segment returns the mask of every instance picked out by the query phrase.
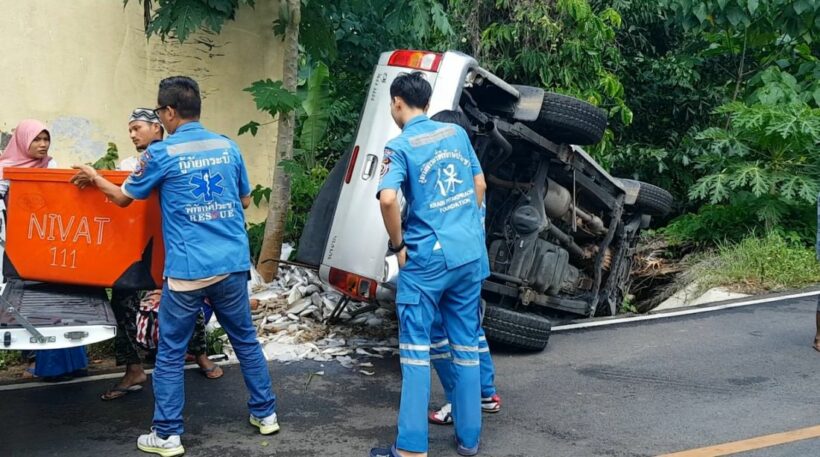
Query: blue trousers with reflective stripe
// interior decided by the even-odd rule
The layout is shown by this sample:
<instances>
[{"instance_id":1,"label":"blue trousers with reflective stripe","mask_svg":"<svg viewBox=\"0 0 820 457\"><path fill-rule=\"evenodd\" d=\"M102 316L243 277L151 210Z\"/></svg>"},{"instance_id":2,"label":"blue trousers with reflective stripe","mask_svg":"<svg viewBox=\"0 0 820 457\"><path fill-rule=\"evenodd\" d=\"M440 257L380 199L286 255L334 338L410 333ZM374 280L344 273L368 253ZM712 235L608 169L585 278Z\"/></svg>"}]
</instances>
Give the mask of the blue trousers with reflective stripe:
<instances>
[{"instance_id":1,"label":"blue trousers with reflective stripe","mask_svg":"<svg viewBox=\"0 0 820 457\"><path fill-rule=\"evenodd\" d=\"M430 396L430 378L431 332L436 314L440 313L443 328L449 342L452 356L452 402L456 436L460 443L470 448L478 444L481 429L479 347L480 314L479 303L482 280L479 263L475 262L450 270L446 268L441 250L433 252L425 266L416 264L411 259L399 274L397 297L397 312L399 320L399 347L402 372L402 389L396 448L412 452L427 452L428 446L427 410Z\"/></svg>"},{"instance_id":2,"label":"blue trousers with reflective stripe","mask_svg":"<svg viewBox=\"0 0 820 457\"><path fill-rule=\"evenodd\" d=\"M442 325L440 315L436 315L431 335L431 348L430 353L431 361L444 390L447 401L452 403L453 377L452 360L449 341ZM479 349L481 392L481 398L489 398L496 394L496 388L494 383L495 369L483 328L479 328Z\"/></svg>"},{"instance_id":3,"label":"blue trousers with reflective stripe","mask_svg":"<svg viewBox=\"0 0 820 457\"><path fill-rule=\"evenodd\" d=\"M262 418L272 415L275 409L275 397L271 388L271 380L266 361L256 337L256 331L251 318L247 289L247 272L231 274L223 280L208 287L190 292L172 292L165 284L159 309L159 341L153 378L155 405L153 425L156 432L161 436L178 435L183 433L184 381L184 362L188 344L193 332L195 322L204 299L208 298L220 324L227 334L239 361L246 386L250 394L248 406L252 415Z\"/></svg>"}]
</instances>

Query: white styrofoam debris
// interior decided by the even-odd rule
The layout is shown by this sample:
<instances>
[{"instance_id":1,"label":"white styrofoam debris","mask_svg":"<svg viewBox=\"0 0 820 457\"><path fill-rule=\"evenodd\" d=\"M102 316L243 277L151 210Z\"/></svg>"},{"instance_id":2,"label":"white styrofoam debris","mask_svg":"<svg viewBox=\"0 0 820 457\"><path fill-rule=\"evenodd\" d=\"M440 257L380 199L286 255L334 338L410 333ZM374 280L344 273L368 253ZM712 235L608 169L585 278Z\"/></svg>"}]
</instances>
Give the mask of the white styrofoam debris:
<instances>
[{"instance_id":1,"label":"white styrofoam debris","mask_svg":"<svg viewBox=\"0 0 820 457\"><path fill-rule=\"evenodd\" d=\"M277 297L281 294L277 291L273 290L263 290L250 295L249 299L256 299L260 301L264 301L272 299Z\"/></svg>"},{"instance_id":2,"label":"white styrofoam debris","mask_svg":"<svg viewBox=\"0 0 820 457\"><path fill-rule=\"evenodd\" d=\"M300 314L304 310L309 306L313 304L310 298L303 298L294 303L291 308L287 310L286 314L291 315L291 314L296 315Z\"/></svg>"},{"instance_id":3,"label":"white styrofoam debris","mask_svg":"<svg viewBox=\"0 0 820 457\"><path fill-rule=\"evenodd\" d=\"M280 260L287 261L294 250L294 246L290 243L283 243L281 249Z\"/></svg>"},{"instance_id":4,"label":"white styrofoam debris","mask_svg":"<svg viewBox=\"0 0 820 457\"><path fill-rule=\"evenodd\" d=\"M298 286L294 286L289 293L287 301L289 305L293 305L295 303L300 299L303 297L302 293L299 291Z\"/></svg>"},{"instance_id":5,"label":"white styrofoam debris","mask_svg":"<svg viewBox=\"0 0 820 457\"><path fill-rule=\"evenodd\" d=\"M346 311L341 314L342 323L330 326L324 321L343 297L325 283L312 271L281 265L278 279L265 284L255 270L248 284L250 296L260 301L252 315L266 359L287 363L302 360L313 360L319 362L335 361L349 369L372 368L373 364L365 360L398 353L398 340L394 314L391 310L381 309L362 313L351 321L350 313L361 309L367 304L350 301ZM223 337L225 354L235 361L235 354L227 338ZM220 326L213 320L207 327L212 331ZM371 376L373 371L360 370L364 375Z\"/></svg>"}]
</instances>

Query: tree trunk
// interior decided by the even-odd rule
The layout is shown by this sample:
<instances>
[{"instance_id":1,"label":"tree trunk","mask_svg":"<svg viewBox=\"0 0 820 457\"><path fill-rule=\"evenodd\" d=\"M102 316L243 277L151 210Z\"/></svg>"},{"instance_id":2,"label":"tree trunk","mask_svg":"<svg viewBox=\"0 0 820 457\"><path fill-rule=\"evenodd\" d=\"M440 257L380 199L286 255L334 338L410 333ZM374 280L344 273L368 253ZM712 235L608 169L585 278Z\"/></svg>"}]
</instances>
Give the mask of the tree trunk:
<instances>
[{"instance_id":1,"label":"tree trunk","mask_svg":"<svg viewBox=\"0 0 820 457\"><path fill-rule=\"evenodd\" d=\"M267 282L272 281L277 275L290 200L290 178L282 165L282 161L291 159L293 155L293 149L295 122L295 112L280 115L278 129L276 155L275 159L277 164L274 170L272 182L272 190L262 245L257 268L263 279ZM300 16L300 0L281 0L287 1L290 15L284 38L284 52L283 87L290 91L295 92L297 85L299 50L298 43Z\"/></svg>"},{"instance_id":2,"label":"tree trunk","mask_svg":"<svg viewBox=\"0 0 820 457\"><path fill-rule=\"evenodd\" d=\"M143 11L144 27L147 35L149 28L151 24L152 14L152 0L144 0L143 5Z\"/></svg>"}]
</instances>

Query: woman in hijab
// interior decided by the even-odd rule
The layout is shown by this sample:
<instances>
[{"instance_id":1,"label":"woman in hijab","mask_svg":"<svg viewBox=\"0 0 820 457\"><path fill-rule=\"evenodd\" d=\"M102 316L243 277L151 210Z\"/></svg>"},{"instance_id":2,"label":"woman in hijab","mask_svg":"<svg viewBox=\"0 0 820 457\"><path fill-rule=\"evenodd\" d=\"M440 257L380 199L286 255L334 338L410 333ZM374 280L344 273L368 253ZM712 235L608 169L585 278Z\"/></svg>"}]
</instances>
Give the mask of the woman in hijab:
<instances>
[{"instance_id":1,"label":"woman in hijab","mask_svg":"<svg viewBox=\"0 0 820 457\"><path fill-rule=\"evenodd\" d=\"M9 187L9 181L5 179L3 175L4 169L8 167L31 168L56 168L56 163L48 154L51 138L47 127L40 121L29 119L21 121L15 130L6 148L0 156L0 197L4 197ZM46 381L61 381L86 374L87 360L86 352L84 347L36 351L24 351L24 357L29 361L30 365L26 372L41 377ZM3 223L3 239L5 239L5 223ZM35 358L36 353L36 363L32 369Z\"/></svg>"},{"instance_id":2,"label":"woman in hijab","mask_svg":"<svg viewBox=\"0 0 820 457\"><path fill-rule=\"evenodd\" d=\"M8 144L0 157L0 196L4 196L8 189L9 182L3 178L3 172L6 167L37 168L56 168L56 163L48 154L50 143L50 133L42 122L31 119L20 121Z\"/></svg>"}]
</instances>

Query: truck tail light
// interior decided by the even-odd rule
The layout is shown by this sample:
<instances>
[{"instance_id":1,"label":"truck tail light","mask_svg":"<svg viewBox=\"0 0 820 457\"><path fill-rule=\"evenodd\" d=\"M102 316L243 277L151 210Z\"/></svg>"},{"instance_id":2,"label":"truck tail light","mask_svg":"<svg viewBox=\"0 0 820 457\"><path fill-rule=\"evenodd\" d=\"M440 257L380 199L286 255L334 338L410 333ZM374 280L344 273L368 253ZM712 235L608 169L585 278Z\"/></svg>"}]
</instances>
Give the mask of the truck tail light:
<instances>
[{"instance_id":1,"label":"truck tail light","mask_svg":"<svg viewBox=\"0 0 820 457\"><path fill-rule=\"evenodd\" d=\"M359 147L357 144L354 148L347 168L345 178L345 182L347 185L351 181L353 173L359 152Z\"/></svg>"},{"instance_id":2,"label":"truck tail light","mask_svg":"<svg viewBox=\"0 0 820 457\"><path fill-rule=\"evenodd\" d=\"M426 71L437 72L443 57L442 54L422 51L404 50L396 51L389 57L388 65L393 66L403 67Z\"/></svg>"},{"instance_id":3,"label":"truck tail light","mask_svg":"<svg viewBox=\"0 0 820 457\"><path fill-rule=\"evenodd\" d=\"M329 273L328 282L334 287L347 296L359 301L369 302L375 298L377 285L376 281L371 279L341 270L335 268L331 268Z\"/></svg>"}]
</instances>

